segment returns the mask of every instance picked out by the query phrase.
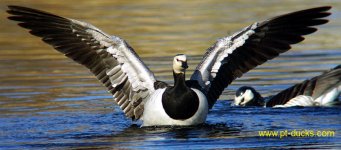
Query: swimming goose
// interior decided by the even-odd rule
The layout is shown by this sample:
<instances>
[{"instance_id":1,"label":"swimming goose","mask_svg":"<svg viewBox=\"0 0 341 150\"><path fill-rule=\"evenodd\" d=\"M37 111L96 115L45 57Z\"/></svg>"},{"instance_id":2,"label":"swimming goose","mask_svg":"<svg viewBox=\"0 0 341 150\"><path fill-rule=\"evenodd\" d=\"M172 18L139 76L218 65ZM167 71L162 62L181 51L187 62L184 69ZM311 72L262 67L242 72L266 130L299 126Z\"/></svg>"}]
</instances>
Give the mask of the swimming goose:
<instances>
[{"instance_id":1,"label":"swimming goose","mask_svg":"<svg viewBox=\"0 0 341 150\"><path fill-rule=\"evenodd\" d=\"M73 60L87 67L107 89L113 96L115 101L127 116L133 120L143 120L142 126L179 125L197 125L205 122L209 110L219 97L225 87L242 74L290 49L290 45L303 41L303 35L311 34L317 30L314 26L324 24L329 21L324 18L330 15L328 11L331 7L327 6L314 8L295 12L283 15L264 21L254 23L231 36L223 37L208 49L200 63L189 80L185 82L185 76L187 67L187 56L182 54L174 56L173 67L174 85L169 85L164 82L156 80L154 75L126 41L116 36L110 36L94 26L90 24L76 20L59 16L46 12L30 8L18 6L9 6L9 19L20 22L18 25L29 30L31 34L42 38L44 42L51 45L57 50Z\"/></svg>"},{"instance_id":2,"label":"swimming goose","mask_svg":"<svg viewBox=\"0 0 341 150\"><path fill-rule=\"evenodd\" d=\"M238 89L235 96L234 103L235 106L254 106L277 107L281 107L304 106L332 106L338 104L338 99L341 93L341 65L338 66L318 76L311 78L313 79L306 80L287 89L282 91L276 95L272 97L266 102L258 92L253 88L248 86L244 86Z\"/></svg>"}]
</instances>

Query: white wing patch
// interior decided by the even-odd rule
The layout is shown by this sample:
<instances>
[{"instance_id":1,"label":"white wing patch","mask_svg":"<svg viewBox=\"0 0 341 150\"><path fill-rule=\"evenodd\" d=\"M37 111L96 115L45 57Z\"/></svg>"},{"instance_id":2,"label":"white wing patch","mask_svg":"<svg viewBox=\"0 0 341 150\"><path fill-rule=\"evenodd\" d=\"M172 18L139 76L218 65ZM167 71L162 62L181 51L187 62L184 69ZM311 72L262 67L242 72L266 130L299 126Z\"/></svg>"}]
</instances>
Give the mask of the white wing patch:
<instances>
[{"instance_id":1,"label":"white wing patch","mask_svg":"<svg viewBox=\"0 0 341 150\"><path fill-rule=\"evenodd\" d=\"M297 96L293 98L283 105L276 105L273 107L286 107L301 106L314 106L314 99L310 96L300 95L298 96Z\"/></svg>"},{"instance_id":2,"label":"white wing patch","mask_svg":"<svg viewBox=\"0 0 341 150\"><path fill-rule=\"evenodd\" d=\"M256 32L254 30L258 27L258 23L257 22L253 24L236 33L231 36L228 36L217 40L216 44L212 47L210 49L207 53L201 64L197 67L198 70L192 75L191 80L197 80L202 87L205 87L206 90L209 89L210 83L216 76L217 73L222 65L222 64L226 63L225 58L227 58L229 54L230 54L239 47L241 47L250 36Z\"/></svg>"},{"instance_id":3,"label":"white wing patch","mask_svg":"<svg viewBox=\"0 0 341 150\"><path fill-rule=\"evenodd\" d=\"M325 94L324 94L320 96L316 99L315 98L315 103L316 103L322 106L327 106L327 105L332 103L336 100L337 100L340 94L341 90L341 86L338 87L333 89Z\"/></svg>"},{"instance_id":4,"label":"white wing patch","mask_svg":"<svg viewBox=\"0 0 341 150\"><path fill-rule=\"evenodd\" d=\"M214 78L219 69L222 64L227 63L223 61L223 60L236 49L244 44L245 42L249 37L251 35L255 33L254 29L257 27L258 23L255 23L245 28L241 31L236 33L231 36L225 37L218 40L217 50L218 48L219 50L224 49L218 55L216 63L213 66L211 71L213 78ZM242 34L242 35L235 39L232 39L242 32L244 32L245 30L246 32Z\"/></svg>"},{"instance_id":5,"label":"white wing patch","mask_svg":"<svg viewBox=\"0 0 341 150\"><path fill-rule=\"evenodd\" d=\"M338 86L340 87L335 88L328 92L322 95L315 99L310 96L300 95L293 98L283 105L276 105L273 107L284 107L301 106L305 107L310 106L327 106L332 105L335 100L338 100L338 96L340 95L341 90L341 86Z\"/></svg>"},{"instance_id":6,"label":"white wing patch","mask_svg":"<svg viewBox=\"0 0 341 150\"><path fill-rule=\"evenodd\" d=\"M120 62L120 68L128 77L129 82L130 81L133 91L144 90L150 90L150 93L152 93L154 88L153 89L154 78L153 74L146 70L146 68L143 64L138 58L134 57L130 57L131 53L129 52L125 52L127 51L126 46L122 45L125 43L121 42L118 48L112 46L107 49L107 53L108 52L115 58ZM107 72L107 75L111 74L119 70L119 68L116 68L116 67L111 70ZM126 58L130 58L129 60ZM119 37L114 37L117 38Z\"/></svg>"}]
</instances>

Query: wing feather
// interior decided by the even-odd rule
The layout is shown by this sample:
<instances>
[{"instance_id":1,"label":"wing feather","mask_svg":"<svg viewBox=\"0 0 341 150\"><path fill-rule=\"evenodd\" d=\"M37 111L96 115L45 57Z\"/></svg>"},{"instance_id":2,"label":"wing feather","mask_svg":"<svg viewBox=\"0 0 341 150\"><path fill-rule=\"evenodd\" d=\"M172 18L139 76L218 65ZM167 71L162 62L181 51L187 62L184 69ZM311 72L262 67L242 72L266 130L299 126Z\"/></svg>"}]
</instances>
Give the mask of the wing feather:
<instances>
[{"instance_id":1,"label":"wing feather","mask_svg":"<svg viewBox=\"0 0 341 150\"><path fill-rule=\"evenodd\" d=\"M278 105L283 105L287 103L292 99L300 95L308 96L312 98L313 99L315 99L326 93L327 93L335 88L338 88L341 84L341 65L340 65L328 71L327 71L320 75L304 81L291 87L286 89L274 96L270 98L268 102L266 103L266 107L272 107Z\"/></svg>"},{"instance_id":2,"label":"wing feather","mask_svg":"<svg viewBox=\"0 0 341 150\"><path fill-rule=\"evenodd\" d=\"M318 31L313 26L324 24L329 21L323 18L331 15L327 11L332 7L324 6L295 12L283 15L258 23L257 22L230 36L219 39L215 44L208 49L203 59L196 69L191 77L191 80L197 80L198 82L207 94L210 108L211 108L221 94L224 89L234 80L255 67L277 56L281 53L288 51L291 47L290 44L295 44L304 40L302 36Z\"/></svg>"},{"instance_id":3,"label":"wing feather","mask_svg":"<svg viewBox=\"0 0 341 150\"><path fill-rule=\"evenodd\" d=\"M18 25L24 28L29 29L31 34L42 38L43 41L51 45L57 50L73 60L87 67L108 90L114 97L115 102L117 103L127 116L133 119L139 119L143 112L143 103L154 90L153 84L156 81L154 76L151 72L141 60L135 52L125 41L118 37L114 36L110 36L90 24L72 19L62 17L49 13L34 9L18 6L9 6L9 10L7 12L12 15L8 19L20 22Z\"/></svg>"}]
</instances>

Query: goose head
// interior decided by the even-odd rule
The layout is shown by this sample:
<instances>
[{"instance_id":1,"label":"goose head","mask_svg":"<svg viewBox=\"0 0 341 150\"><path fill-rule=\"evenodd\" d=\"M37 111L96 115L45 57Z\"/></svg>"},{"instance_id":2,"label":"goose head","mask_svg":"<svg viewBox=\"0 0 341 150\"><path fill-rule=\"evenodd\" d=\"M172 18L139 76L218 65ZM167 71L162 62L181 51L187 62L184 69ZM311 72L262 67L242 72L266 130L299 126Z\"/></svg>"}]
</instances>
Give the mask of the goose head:
<instances>
[{"instance_id":1,"label":"goose head","mask_svg":"<svg viewBox=\"0 0 341 150\"><path fill-rule=\"evenodd\" d=\"M184 74L186 69L188 68L187 62L187 58L186 55L182 54L179 54L175 56L173 60L173 70L176 74L180 74L180 73Z\"/></svg>"},{"instance_id":2,"label":"goose head","mask_svg":"<svg viewBox=\"0 0 341 150\"><path fill-rule=\"evenodd\" d=\"M234 100L234 105L237 106L260 106L264 105L264 103L263 99L260 95L254 88L246 86L242 86L244 87L239 88L236 92Z\"/></svg>"}]
</instances>

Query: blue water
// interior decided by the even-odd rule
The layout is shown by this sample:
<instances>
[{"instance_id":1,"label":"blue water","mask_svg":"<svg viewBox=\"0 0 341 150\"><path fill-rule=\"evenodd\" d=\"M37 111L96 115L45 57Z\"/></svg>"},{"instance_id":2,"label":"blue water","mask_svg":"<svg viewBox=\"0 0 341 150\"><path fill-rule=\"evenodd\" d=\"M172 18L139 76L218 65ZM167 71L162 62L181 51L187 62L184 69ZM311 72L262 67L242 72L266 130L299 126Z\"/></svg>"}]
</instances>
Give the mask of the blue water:
<instances>
[{"instance_id":1,"label":"blue water","mask_svg":"<svg viewBox=\"0 0 341 150\"><path fill-rule=\"evenodd\" d=\"M341 146L341 138L339 132L341 129L341 123L340 119L341 111L339 107L329 108L290 108L284 109L262 108L233 108L229 107L229 101L219 101L209 115L206 124L193 127L156 127L140 128L137 123L126 120L121 112L117 110L112 112L95 114L86 111L68 112L40 112L35 116L16 117L4 116L0 119L1 123L1 148L30 148L34 149L39 148L104 148L169 148L173 149L178 148L189 148L193 149L212 148L253 148L274 147L297 148L337 148ZM284 137L260 137L258 131L265 131L263 130L282 131L286 130L291 131L311 130L318 131L335 131L335 136L327 137L296 137L292 136Z\"/></svg>"},{"instance_id":2,"label":"blue water","mask_svg":"<svg viewBox=\"0 0 341 150\"><path fill-rule=\"evenodd\" d=\"M125 117L120 108L115 105L111 97L92 75L80 66L66 59L52 61L48 60L31 61L28 64L26 60L17 60L13 66L2 66L3 69L15 68L11 72L27 72L2 78L0 89L0 149L55 149L78 148L130 148L135 149L166 148L170 149L237 148L310 148L316 149L325 148L337 149L341 147L341 107L282 108L234 107L229 106L235 90L242 85L252 85L265 96L270 96L294 84L317 75L341 63L341 52L337 50L322 50L320 51L296 51L290 52L255 69L236 81L226 89L209 114L205 124L191 127L158 127L140 128L141 122L133 122ZM158 68L155 72L157 76L172 84L172 76L164 73L169 69L171 57L163 57L157 58L145 57L147 64ZM329 131L335 134L327 136L306 136L300 137L296 135L280 137L263 137L259 135L259 131L298 132L303 130L316 132L323 131ZM43 63L47 66L56 67L56 71L52 73L37 64ZM190 56L193 62L200 60L200 56ZM65 75L77 69L74 75L69 76ZM62 71L58 66L62 66ZM301 58L305 58L303 62Z\"/></svg>"}]
</instances>

